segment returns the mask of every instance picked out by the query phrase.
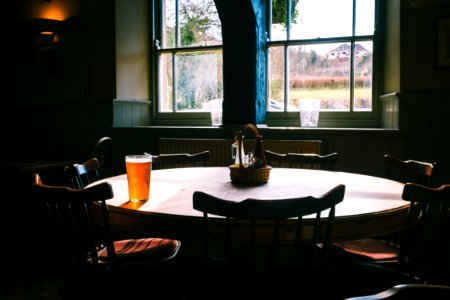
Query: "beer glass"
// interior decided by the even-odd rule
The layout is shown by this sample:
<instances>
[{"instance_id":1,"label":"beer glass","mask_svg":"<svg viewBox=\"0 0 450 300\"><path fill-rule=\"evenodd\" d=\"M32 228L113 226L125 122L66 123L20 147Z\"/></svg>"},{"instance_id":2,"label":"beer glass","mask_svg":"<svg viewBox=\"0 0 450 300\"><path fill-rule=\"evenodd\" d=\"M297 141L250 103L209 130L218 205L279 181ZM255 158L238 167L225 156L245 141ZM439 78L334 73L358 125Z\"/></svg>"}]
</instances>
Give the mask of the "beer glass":
<instances>
[{"instance_id":1,"label":"beer glass","mask_svg":"<svg viewBox=\"0 0 450 300\"><path fill-rule=\"evenodd\" d=\"M152 156L148 154L144 154L140 155L126 155L125 157L127 177L128 182L129 200L132 201L146 201L149 199L150 191L150 184L152 164Z\"/></svg>"}]
</instances>

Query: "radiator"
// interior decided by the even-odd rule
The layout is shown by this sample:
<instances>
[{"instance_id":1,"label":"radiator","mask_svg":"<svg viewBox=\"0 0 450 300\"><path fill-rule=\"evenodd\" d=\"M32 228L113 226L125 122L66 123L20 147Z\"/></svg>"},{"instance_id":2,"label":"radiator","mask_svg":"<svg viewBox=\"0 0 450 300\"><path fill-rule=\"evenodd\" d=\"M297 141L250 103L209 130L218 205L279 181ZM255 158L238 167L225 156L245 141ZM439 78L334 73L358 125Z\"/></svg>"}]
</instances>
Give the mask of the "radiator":
<instances>
[{"instance_id":1,"label":"radiator","mask_svg":"<svg viewBox=\"0 0 450 300\"><path fill-rule=\"evenodd\" d=\"M159 153L189 153L191 154L207 150L209 150L211 155L208 166L227 166L234 163L234 161L231 157L231 146L234 142L234 140L228 139L199 139L177 138L159 138ZM291 152L298 153L313 153L320 154L322 142L319 140L264 140L263 143L265 149L280 153L287 153ZM253 151L255 147L255 143L254 140L244 140L244 148L245 152Z\"/></svg>"}]
</instances>

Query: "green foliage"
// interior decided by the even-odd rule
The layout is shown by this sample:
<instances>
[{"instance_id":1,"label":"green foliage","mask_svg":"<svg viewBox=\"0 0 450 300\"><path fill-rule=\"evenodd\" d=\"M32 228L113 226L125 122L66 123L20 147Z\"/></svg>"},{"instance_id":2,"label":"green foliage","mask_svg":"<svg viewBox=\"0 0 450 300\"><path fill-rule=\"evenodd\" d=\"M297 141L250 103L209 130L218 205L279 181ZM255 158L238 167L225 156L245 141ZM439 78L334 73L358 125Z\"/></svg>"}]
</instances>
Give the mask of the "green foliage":
<instances>
[{"instance_id":1,"label":"green foliage","mask_svg":"<svg viewBox=\"0 0 450 300\"><path fill-rule=\"evenodd\" d=\"M285 26L286 28L288 19L287 18L287 8L288 0L272 0L272 23L275 24L281 24L284 28ZM295 9L296 6L299 0L292 0L291 3L291 23L294 24L296 23L296 19L298 15L298 13Z\"/></svg>"},{"instance_id":2,"label":"green foliage","mask_svg":"<svg viewBox=\"0 0 450 300\"><path fill-rule=\"evenodd\" d=\"M186 46L197 44L206 44L207 40L214 39L209 34L212 28L220 26L216 17L215 6L208 2L203 2L188 1L184 2L181 2L180 13L182 17L180 21L181 45Z\"/></svg>"}]
</instances>

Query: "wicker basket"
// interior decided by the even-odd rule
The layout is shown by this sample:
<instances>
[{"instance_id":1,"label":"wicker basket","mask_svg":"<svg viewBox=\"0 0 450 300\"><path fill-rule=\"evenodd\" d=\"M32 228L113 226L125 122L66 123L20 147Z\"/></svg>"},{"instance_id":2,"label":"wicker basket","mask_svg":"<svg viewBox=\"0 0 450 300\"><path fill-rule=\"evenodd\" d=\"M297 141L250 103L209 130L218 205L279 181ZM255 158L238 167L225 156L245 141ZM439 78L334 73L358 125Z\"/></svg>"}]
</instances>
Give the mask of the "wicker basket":
<instances>
[{"instance_id":1,"label":"wicker basket","mask_svg":"<svg viewBox=\"0 0 450 300\"><path fill-rule=\"evenodd\" d=\"M254 184L267 183L269 179L270 174L271 166L266 166L262 168L242 167L236 167L233 165L229 165L230 173L230 178L232 182L237 183Z\"/></svg>"},{"instance_id":2,"label":"wicker basket","mask_svg":"<svg viewBox=\"0 0 450 300\"><path fill-rule=\"evenodd\" d=\"M230 172L230 178L233 183L250 184L258 184L267 183L269 179L272 167L267 165L261 168L245 167L242 164L243 157L240 157L239 162L240 160L240 166L231 165L229 166ZM251 124L248 124L243 127L242 132L243 133L249 128L254 132L255 136L260 134L255 126ZM237 155L241 156L241 151L237 151Z\"/></svg>"}]
</instances>

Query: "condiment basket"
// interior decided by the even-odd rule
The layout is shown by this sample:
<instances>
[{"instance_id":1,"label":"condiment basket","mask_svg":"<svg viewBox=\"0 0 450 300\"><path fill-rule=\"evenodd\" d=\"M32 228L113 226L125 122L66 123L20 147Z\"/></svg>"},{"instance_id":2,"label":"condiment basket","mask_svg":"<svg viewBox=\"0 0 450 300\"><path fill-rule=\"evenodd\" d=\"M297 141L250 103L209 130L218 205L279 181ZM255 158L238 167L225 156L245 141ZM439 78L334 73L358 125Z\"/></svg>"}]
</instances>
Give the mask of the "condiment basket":
<instances>
[{"instance_id":1,"label":"condiment basket","mask_svg":"<svg viewBox=\"0 0 450 300\"><path fill-rule=\"evenodd\" d=\"M272 167L268 165L258 168L246 166L243 165L242 162L244 158L242 156L241 151L236 151L239 158L239 166L233 165L229 165L230 173L230 178L233 183L250 184L258 184L267 183L269 179ZM246 124L241 131L240 137L243 138L245 131L249 129L252 130L255 136L259 135L258 129L255 125L251 124ZM241 143L243 142L239 141Z\"/></svg>"}]
</instances>

